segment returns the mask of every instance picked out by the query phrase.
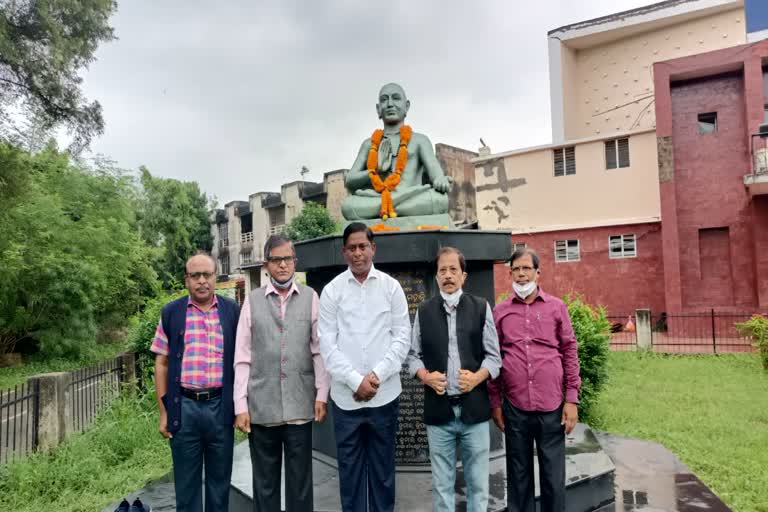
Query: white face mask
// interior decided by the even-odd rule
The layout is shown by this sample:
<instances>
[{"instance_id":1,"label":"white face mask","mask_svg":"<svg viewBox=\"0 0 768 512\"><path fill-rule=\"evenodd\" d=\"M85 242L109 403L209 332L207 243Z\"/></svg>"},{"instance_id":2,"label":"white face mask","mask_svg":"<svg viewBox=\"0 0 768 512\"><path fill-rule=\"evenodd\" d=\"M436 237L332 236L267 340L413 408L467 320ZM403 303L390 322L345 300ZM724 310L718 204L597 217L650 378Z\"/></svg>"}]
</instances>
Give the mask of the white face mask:
<instances>
[{"instance_id":1,"label":"white face mask","mask_svg":"<svg viewBox=\"0 0 768 512\"><path fill-rule=\"evenodd\" d=\"M455 292L450 294L446 293L447 292L440 291L440 295L447 304L452 307L457 307L459 301L462 294L462 290L460 289Z\"/></svg>"},{"instance_id":2,"label":"white face mask","mask_svg":"<svg viewBox=\"0 0 768 512\"><path fill-rule=\"evenodd\" d=\"M515 292L520 298L524 299L536 290L538 284L534 281L530 281L525 284L518 284L517 282L513 282L513 288Z\"/></svg>"}]
</instances>

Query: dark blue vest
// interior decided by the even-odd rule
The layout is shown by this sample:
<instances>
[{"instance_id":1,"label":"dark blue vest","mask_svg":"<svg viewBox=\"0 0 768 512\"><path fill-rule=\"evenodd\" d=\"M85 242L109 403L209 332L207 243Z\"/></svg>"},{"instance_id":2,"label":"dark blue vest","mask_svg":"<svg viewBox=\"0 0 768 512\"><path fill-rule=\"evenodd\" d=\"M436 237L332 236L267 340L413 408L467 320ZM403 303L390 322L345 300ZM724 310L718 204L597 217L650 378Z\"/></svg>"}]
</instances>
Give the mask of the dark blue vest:
<instances>
[{"instance_id":1,"label":"dark blue vest","mask_svg":"<svg viewBox=\"0 0 768 512\"><path fill-rule=\"evenodd\" d=\"M181 427L182 422L181 413L181 387L180 383L182 363L185 345L184 340L187 308L189 297L184 296L169 303L162 308L161 317L163 329L168 339L169 347L168 359L167 394L162 397L167 413L167 430L172 433L177 432ZM224 357L221 423L230 425L234 424L234 407L233 398L235 338L239 316L239 305L233 300L217 295L218 301L218 312L224 340Z\"/></svg>"}]
</instances>

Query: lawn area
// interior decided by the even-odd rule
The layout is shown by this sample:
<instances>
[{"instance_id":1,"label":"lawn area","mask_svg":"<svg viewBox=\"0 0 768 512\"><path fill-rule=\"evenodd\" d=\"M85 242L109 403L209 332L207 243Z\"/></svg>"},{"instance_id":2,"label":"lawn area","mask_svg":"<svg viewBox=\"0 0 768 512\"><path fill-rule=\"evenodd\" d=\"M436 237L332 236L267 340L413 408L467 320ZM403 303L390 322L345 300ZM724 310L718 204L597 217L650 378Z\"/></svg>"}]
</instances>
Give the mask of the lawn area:
<instances>
[{"instance_id":1,"label":"lawn area","mask_svg":"<svg viewBox=\"0 0 768 512\"><path fill-rule=\"evenodd\" d=\"M170 448L158 431L157 409L153 393L141 398L123 398L116 401L98 420L92 429L83 434L72 436L55 451L49 454L38 453L7 466L0 466L0 509L18 512L36 512L47 510L66 512L91 512L100 510L119 498L168 473L171 468Z\"/></svg>"},{"instance_id":2,"label":"lawn area","mask_svg":"<svg viewBox=\"0 0 768 512\"><path fill-rule=\"evenodd\" d=\"M702 355L670 355L612 352L609 359L610 380L596 407L596 427L611 432L660 442L673 452L736 512L768 512L768 372L763 371L757 356L752 354Z\"/></svg>"},{"instance_id":3,"label":"lawn area","mask_svg":"<svg viewBox=\"0 0 768 512\"><path fill-rule=\"evenodd\" d=\"M126 350L126 342L122 340L114 343L100 343L92 345L77 358L73 359L44 359L34 356L24 359L22 365L13 367L0 368L0 390L11 388L16 385L24 383L30 376L42 373L66 371L70 371L113 358Z\"/></svg>"}]
</instances>

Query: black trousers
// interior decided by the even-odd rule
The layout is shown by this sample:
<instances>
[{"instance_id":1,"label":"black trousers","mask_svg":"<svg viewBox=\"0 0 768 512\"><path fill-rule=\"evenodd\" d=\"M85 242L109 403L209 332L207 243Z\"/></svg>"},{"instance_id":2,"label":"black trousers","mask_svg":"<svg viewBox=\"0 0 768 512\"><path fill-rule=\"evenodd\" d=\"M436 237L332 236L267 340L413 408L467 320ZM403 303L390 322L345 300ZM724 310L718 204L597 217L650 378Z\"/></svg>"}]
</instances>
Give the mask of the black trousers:
<instances>
[{"instance_id":1,"label":"black trousers","mask_svg":"<svg viewBox=\"0 0 768 512\"><path fill-rule=\"evenodd\" d=\"M398 423L399 398L387 404L376 408L366 407L355 410L344 410L333 404L334 429L336 440L342 511L347 512L393 512L395 503L395 439Z\"/></svg>"},{"instance_id":2,"label":"black trousers","mask_svg":"<svg viewBox=\"0 0 768 512\"><path fill-rule=\"evenodd\" d=\"M540 506L541 512L563 512L565 508L565 440L564 427L561 423L562 407L550 412L524 411L516 408L505 401L503 407L505 429L507 480L507 512L535 512L534 492L534 440L538 459L541 497Z\"/></svg>"},{"instance_id":3,"label":"black trousers","mask_svg":"<svg viewBox=\"0 0 768 512\"><path fill-rule=\"evenodd\" d=\"M285 459L285 512L305 512L313 510L312 445L312 422L300 425L284 425L268 427L252 424L249 436L249 442L253 472L253 503L255 512L281 512L281 470L283 455Z\"/></svg>"}]
</instances>

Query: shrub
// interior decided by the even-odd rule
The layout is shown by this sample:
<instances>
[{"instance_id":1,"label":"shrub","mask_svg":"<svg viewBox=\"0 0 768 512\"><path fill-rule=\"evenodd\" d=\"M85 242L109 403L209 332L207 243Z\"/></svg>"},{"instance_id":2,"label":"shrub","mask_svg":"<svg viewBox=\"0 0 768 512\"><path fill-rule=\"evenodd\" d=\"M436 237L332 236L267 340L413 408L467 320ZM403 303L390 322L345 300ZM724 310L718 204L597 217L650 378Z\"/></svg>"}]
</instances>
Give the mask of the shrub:
<instances>
[{"instance_id":1,"label":"shrub","mask_svg":"<svg viewBox=\"0 0 768 512\"><path fill-rule=\"evenodd\" d=\"M578 344L578 349L582 384L579 410L580 420L588 423L593 422L593 407L600 392L605 386L608 376L608 358L610 347L610 324L602 307L595 307L588 304L579 296L569 296L565 298Z\"/></svg>"},{"instance_id":2,"label":"shrub","mask_svg":"<svg viewBox=\"0 0 768 512\"><path fill-rule=\"evenodd\" d=\"M153 374L154 368L154 358L151 353L150 349L160 318L161 310L164 305L173 300L187 294L186 290L172 292L166 292L147 302L143 311L135 316L132 320L127 340L129 349L135 352L140 362L141 373L140 380Z\"/></svg>"},{"instance_id":3,"label":"shrub","mask_svg":"<svg viewBox=\"0 0 768 512\"><path fill-rule=\"evenodd\" d=\"M755 314L748 321L736 323L735 326L740 334L751 337L754 341L753 346L758 348L764 370L768 370L768 318L760 314Z\"/></svg>"}]
</instances>

